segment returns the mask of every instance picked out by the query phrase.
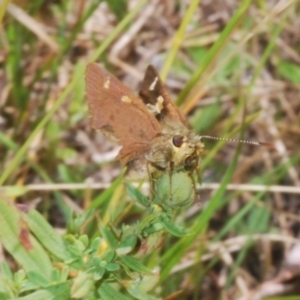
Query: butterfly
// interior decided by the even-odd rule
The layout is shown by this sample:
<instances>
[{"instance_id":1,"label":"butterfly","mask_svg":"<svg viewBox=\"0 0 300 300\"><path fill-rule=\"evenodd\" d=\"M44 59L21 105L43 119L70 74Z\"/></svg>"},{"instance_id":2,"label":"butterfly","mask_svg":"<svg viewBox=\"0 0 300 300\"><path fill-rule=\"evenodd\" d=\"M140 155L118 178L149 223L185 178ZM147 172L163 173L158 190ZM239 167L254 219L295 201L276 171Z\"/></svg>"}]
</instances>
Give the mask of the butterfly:
<instances>
[{"instance_id":1,"label":"butterfly","mask_svg":"<svg viewBox=\"0 0 300 300\"><path fill-rule=\"evenodd\" d=\"M171 99L156 69L150 65L146 71L138 96L97 63L90 63L87 67L85 76L87 101L89 106L90 119L91 127L101 132L113 140L117 141L122 147L118 157L123 165L127 165L127 178L132 179L144 178L148 174L153 191L156 195L170 206L176 205L180 202L189 203L194 196L196 172L199 167L201 155L204 150L203 138L208 138L231 141L237 141L207 136L199 136L191 129L185 117ZM181 196L180 189L191 189L192 191ZM259 144L259 142L241 141L246 143Z\"/></svg>"}]
</instances>

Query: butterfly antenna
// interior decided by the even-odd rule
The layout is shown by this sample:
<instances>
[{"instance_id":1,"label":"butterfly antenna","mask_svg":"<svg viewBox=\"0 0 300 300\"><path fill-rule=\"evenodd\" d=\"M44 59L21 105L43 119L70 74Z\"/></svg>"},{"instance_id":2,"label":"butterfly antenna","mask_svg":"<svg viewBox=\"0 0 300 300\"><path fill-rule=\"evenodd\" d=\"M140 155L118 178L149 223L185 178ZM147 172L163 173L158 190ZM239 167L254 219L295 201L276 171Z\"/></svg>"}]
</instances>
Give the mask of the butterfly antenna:
<instances>
[{"instance_id":1,"label":"butterfly antenna","mask_svg":"<svg viewBox=\"0 0 300 300\"><path fill-rule=\"evenodd\" d=\"M250 140L245 140L235 139L225 138L210 136L201 136L201 139L207 139L218 140L228 142L241 143L246 144L250 144L260 146L266 146L272 148L274 148L274 145L270 143L266 142L262 142Z\"/></svg>"}]
</instances>

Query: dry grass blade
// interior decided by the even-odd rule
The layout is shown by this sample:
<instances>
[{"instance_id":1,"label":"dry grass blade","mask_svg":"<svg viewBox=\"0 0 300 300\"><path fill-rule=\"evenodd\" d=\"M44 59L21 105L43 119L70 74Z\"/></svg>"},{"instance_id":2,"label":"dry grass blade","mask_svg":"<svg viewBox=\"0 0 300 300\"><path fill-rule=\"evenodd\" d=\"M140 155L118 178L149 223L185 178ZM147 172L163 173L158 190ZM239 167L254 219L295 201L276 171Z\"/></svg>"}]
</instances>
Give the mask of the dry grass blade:
<instances>
[{"instance_id":1,"label":"dry grass blade","mask_svg":"<svg viewBox=\"0 0 300 300\"><path fill-rule=\"evenodd\" d=\"M53 52L58 53L59 51L59 45L49 36L45 30L43 25L27 14L26 12L16 5L12 3L9 3L7 9L8 13L12 16L19 22L21 23L31 31L53 51Z\"/></svg>"}]
</instances>

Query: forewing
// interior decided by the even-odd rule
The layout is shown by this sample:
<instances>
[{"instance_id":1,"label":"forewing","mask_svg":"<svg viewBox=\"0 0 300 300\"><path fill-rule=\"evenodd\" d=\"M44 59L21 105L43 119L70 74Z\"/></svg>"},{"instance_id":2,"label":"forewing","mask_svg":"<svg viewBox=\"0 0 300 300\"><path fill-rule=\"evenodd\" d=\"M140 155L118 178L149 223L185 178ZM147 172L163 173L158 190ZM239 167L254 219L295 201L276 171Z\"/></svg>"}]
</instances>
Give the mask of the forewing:
<instances>
[{"instance_id":1,"label":"forewing","mask_svg":"<svg viewBox=\"0 0 300 300\"><path fill-rule=\"evenodd\" d=\"M171 99L168 92L159 76L157 71L151 64L147 69L145 75L141 88L139 95L147 106L152 110L157 119L162 125L163 131L168 133L171 131L176 131L182 128L189 128L188 122L185 117Z\"/></svg>"},{"instance_id":2,"label":"forewing","mask_svg":"<svg viewBox=\"0 0 300 300\"><path fill-rule=\"evenodd\" d=\"M118 140L123 147L119 155L124 164L133 159L148 148L151 140L161 132L160 125L156 119L147 109L140 98L134 94L116 78L96 63L91 63L87 66L86 75L86 85L87 99L89 106L91 125L94 129L102 131L105 134Z\"/></svg>"}]
</instances>

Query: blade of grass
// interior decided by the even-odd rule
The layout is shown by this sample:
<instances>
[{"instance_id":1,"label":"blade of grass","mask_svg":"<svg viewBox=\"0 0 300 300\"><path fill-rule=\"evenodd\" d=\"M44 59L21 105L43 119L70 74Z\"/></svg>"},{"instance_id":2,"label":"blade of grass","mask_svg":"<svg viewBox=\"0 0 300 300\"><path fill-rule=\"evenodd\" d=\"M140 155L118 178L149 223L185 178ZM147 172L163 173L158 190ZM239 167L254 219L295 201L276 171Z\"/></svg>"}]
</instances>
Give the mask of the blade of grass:
<instances>
[{"instance_id":1,"label":"blade of grass","mask_svg":"<svg viewBox=\"0 0 300 300\"><path fill-rule=\"evenodd\" d=\"M24 158L35 171L45 182L49 183L53 183L53 182L50 177L44 169L44 168L35 162L31 161L26 155ZM53 191L55 199L65 218L67 221L72 215L70 209L65 203L63 200L61 193L57 192L58 191ZM16 153L18 149L18 145L12 140L9 137L5 136L0 130L0 142L2 142L7 148L12 149ZM12 197L15 197L26 194L29 191L26 186L13 186L10 192L9 190L7 195L8 195Z\"/></svg>"},{"instance_id":2,"label":"blade of grass","mask_svg":"<svg viewBox=\"0 0 300 300\"><path fill-rule=\"evenodd\" d=\"M1 143L7 147L9 149L16 151L18 148L17 144L16 144L0 130L0 143Z\"/></svg>"},{"instance_id":3,"label":"blade of grass","mask_svg":"<svg viewBox=\"0 0 300 300\"><path fill-rule=\"evenodd\" d=\"M220 141L211 149L209 151L201 163L201 169L203 170L207 167L209 163L213 158L216 154L222 147L227 142ZM250 125L251 122L258 117L259 113L259 112L247 117L243 124L246 126ZM236 134L241 131L241 126L239 126L236 128L228 135L226 136L229 138L233 137ZM228 122L229 122L232 120L232 123L234 119L233 116L235 115L235 111L230 118ZM227 132L229 125L227 123L225 127L224 132ZM221 135L222 137L222 132Z\"/></svg>"},{"instance_id":4,"label":"blade of grass","mask_svg":"<svg viewBox=\"0 0 300 300\"><path fill-rule=\"evenodd\" d=\"M170 69L174 61L179 48L182 43L185 34L186 28L190 22L201 0L193 0L185 13L184 17L179 28L176 33L174 37L172 45L170 50L165 61L163 68L160 75L163 81L164 80L165 80Z\"/></svg>"},{"instance_id":5,"label":"blade of grass","mask_svg":"<svg viewBox=\"0 0 300 300\"><path fill-rule=\"evenodd\" d=\"M265 49L261 58L257 66L254 70L253 76L252 76L250 81L246 89L246 94L250 93L253 87L256 80L260 74L268 59L271 53L276 45L277 40L282 31L284 27L288 11L287 9L286 11L284 11L283 15L280 19L280 20L279 24L275 27L275 30L270 30L271 34L271 38L270 41Z\"/></svg>"},{"instance_id":6,"label":"blade of grass","mask_svg":"<svg viewBox=\"0 0 300 300\"><path fill-rule=\"evenodd\" d=\"M96 60L108 47L117 37L123 30L133 19L135 16L139 11L147 2L146 0L140 0L138 3L126 16L115 28L114 30L94 53L89 61L90 62L92 62Z\"/></svg>"},{"instance_id":7,"label":"blade of grass","mask_svg":"<svg viewBox=\"0 0 300 300\"><path fill-rule=\"evenodd\" d=\"M71 32L71 34L66 41L63 46L62 53L66 53L71 50L70 49L76 37L82 28L86 20L94 13L95 9L97 9L99 5L98 1L94 3L91 3L90 7L89 7L82 17L76 24Z\"/></svg>"},{"instance_id":8,"label":"blade of grass","mask_svg":"<svg viewBox=\"0 0 300 300\"><path fill-rule=\"evenodd\" d=\"M89 209L97 209L103 205L103 203L104 203L109 200L112 196L117 187L123 182L124 174L122 174L116 178L113 182L110 187L106 189L97 197L91 203L89 207Z\"/></svg>"},{"instance_id":9,"label":"blade of grass","mask_svg":"<svg viewBox=\"0 0 300 300\"><path fill-rule=\"evenodd\" d=\"M1 1L0 2L0 25L1 27L2 21L4 16L8 5L10 1L8 0L3 0Z\"/></svg>"},{"instance_id":10,"label":"blade of grass","mask_svg":"<svg viewBox=\"0 0 300 300\"><path fill-rule=\"evenodd\" d=\"M179 105L183 103L188 94L191 90L196 84L199 79L204 73L211 65L216 58L218 54L228 40L230 36L238 25L241 19L242 18L252 2L251 0L243 0L239 8L234 15L230 20L225 28L222 32L218 40L208 52L203 60L203 64L199 66L190 79L183 90L181 92L176 102Z\"/></svg>"},{"instance_id":11,"label":"blade of grass","mask_svg":"<svg viewBox=\"0 0 300 300\"><path fill-rule=\"evenodd\" d=\"M218 234L211 240L215 242L219 240L227 234L231 229L236 227L236 226L247 213L265 196L267 192L264 191L259 193L236 214L227 221L227 222L218 233ZM288 162L283 163L278 165L273 169L262 176L257 177L253 178L252 182L256 182L258 181L265 184L271 184L270 179L276 181L282 180L286 175L288 171L290 165L295 165L300 160L300 154L299 156L294 157ZM274 174L278 176L274 178Z\"/></svg>"},{"instance_id":12,"label":"blade of grass","mask_svg":"<svg viewBox=\"0 0 300 300\"><path fill-rule=\"evenodd\" d=\"M254 71L254 73L249 83L246 88L246 96L250 93L254 86L256 80L261 72L267 61L270 55L276 44L276 40L282 31L286 18L288 10L286 10L284 15L280 22L272 32L271 39L262 56L257 66ZM245 98L240 98L238 105L234 113L232 114L226 127L227 129L232 124L235 119L236 121L236 116L244 106ZM202 168L206 167L208 163L217 152L224 144L220 142L209 153L205 158L202 163ZM250 124L253 118L249 118L251 119L242 123L242 132L245 128L246 124ZM234 132L231 133L234 135ZM237 130L234 131L237 132Z\"/></svg>"},{"instance_id":13,"label":"blade of grass","mask_svg":"<svg viewBox=\"0 0 300 300\"><path fill-rule=\"evenodd\" d=\"M187 88L187 99L183 99L185 98L186 94L181 101L185 100L182 108L183 112L188 113L193 107L196 100L197 102L200 88L206 84L218 71L222 67L240 51L243 45L257 34L259 34L264 27L269 23L274 23L274 18L284 11L289 7L293 5L295 2L294 0L290 0L285 2L283 1L276 4L272 9L264 18L250 33L246 34L244 38L242 38L240 42L238 42L235 48L232 52L228 54L226 58L218 64L218 68L216 68L202 80L197 86L197 91L192 83L191 86L191 91ZM205 60L208 55L208 53L204 59Z\"/></svg>"},{"instance_id":14,"label":"blade of grass","mask_svg":"<svg viewBox=\"0 0 300 300\"><path fill-rule=\"evenodd\" d=\"M286 19L287 14L287 10L280 22L273 32L270 42L266 48L258 65L254 72L254 74L249 84L246 89L249 93L250 92L254 85L255 81L260 73L268 58L275 45L277 38L281 32L283 28L283 25ZM239 213L232 218L226 225L216 236L214 239L220 239L224 234L228 232L230 228L233 228L234 224L235 224L250 210L265 193L261 193L256 197L249 203L239 211Z\"/></svg>"},{"instance_id":15,"label":"blade of grass","mask_svg":"<svg viewBox=\"0 0 300 300\"><path fill-rule=\"evenodd\" d=\"M10 3L7 8L9 13L13 17L30 31L33 33L50 48L51 48L53 52L59 52L59 47L55 40L54 40L48 35L39 22L38 22L19 7L16 5L12 3Z\"/></svg>"}]
</instances>

